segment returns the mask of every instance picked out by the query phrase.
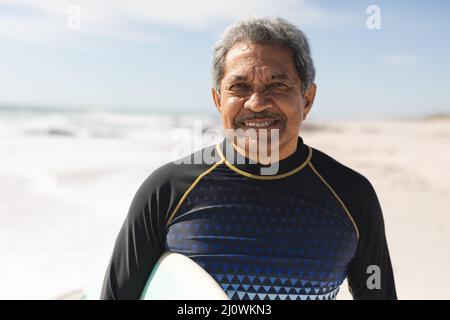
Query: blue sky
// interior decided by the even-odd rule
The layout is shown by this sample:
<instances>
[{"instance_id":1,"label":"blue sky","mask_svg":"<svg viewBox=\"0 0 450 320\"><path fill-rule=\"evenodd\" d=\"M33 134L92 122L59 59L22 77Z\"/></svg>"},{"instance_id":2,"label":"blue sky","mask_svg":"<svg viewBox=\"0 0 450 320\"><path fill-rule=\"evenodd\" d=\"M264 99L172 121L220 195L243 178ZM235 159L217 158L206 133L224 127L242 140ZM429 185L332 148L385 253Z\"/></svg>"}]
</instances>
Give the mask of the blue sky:
<instances>
[{"instance_id":1,"label":"blue sky","mask_svg":"<svg viewBox=\"0 0 450 320\"><path fill-rule=\"evenodd\" d=\"M448 1L351 1L237 0L217 1L205 0L189 1L175 0L155 1L119 0L114 1L60 0L0 0L0 105L19 106L34 106L108 108L128 110L141 109L152 111L216 113L210 94L210 67L212 46L224 28L241 17L277 15L286 18L302 29L309 38L317 71L316 83L319 87L312 115L316 118L411 116L450 111L450 5ZM381 15L381 30L369 30L365 24L369 15L365 12L369 5L378 5ZM70 4L80 9L80 29L67 28Z\"/></svg>"}]
</instances>

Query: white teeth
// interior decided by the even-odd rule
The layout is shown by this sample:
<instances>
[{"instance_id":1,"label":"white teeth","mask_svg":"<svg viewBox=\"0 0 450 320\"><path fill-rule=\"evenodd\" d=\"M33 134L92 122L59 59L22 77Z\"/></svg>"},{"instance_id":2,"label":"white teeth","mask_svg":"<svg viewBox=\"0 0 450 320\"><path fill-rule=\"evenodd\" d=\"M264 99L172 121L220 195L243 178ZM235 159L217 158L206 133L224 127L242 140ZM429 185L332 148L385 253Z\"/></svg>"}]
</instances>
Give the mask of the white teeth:
<instances>
[{"instance_id":1,"label":"white teeth","mask_svg":"<svg viewBox=\"0 0 450 320\"><path fill-rule=\"evenodd\" d=\"M253 122L245 122L245 125L251 127L266 127L272 124L273 124L274 121L270 121L272 122L263 122L259 123Z\"/></svg>"}]
</instances>

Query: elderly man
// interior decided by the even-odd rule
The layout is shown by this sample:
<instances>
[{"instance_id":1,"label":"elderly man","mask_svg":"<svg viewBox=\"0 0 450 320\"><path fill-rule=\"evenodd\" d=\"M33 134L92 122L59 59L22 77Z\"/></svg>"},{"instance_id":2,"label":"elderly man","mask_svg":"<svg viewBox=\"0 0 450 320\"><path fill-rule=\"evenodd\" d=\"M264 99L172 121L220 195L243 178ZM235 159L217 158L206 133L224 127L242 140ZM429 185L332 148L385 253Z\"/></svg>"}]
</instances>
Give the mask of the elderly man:
<instances>
[{"instance_id":1,"label":"elderly man","mask_svg":"<svg viewBox=\"0 0 450 320\"><path fill-rule=\"evenodd\" d=\"M164 252L176 252L184 254L200 265L219 283L230 299L334 299L346 276L354 299L397 299L381 209L374 189L365 177L333 159L324 153L305 144L299 134L301 124L311 110L316 92L315 72L307 39L295 26L280 18L252 18L240 21L226 30L214 48L212 73L213 79L212 95L227 133L223 141L216 145L207 147L184 159L196 159L211 155L214 161L169 163L152 173L137 191L117 240L102 290L102 299L138 299L154 266ZM264 148L266 153L254 152Z\"/></svg>"}]
</instances>

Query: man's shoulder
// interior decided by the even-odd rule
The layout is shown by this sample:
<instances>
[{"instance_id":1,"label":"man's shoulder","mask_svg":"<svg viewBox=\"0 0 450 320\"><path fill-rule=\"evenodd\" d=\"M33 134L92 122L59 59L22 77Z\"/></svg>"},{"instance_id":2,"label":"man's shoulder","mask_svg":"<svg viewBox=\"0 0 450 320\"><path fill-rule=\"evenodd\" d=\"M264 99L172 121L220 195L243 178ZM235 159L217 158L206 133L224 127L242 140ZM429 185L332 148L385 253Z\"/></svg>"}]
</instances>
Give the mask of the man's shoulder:
<instances>
[{"instance_id":1,"label":"man's shoulder","mask_svg":"<svg viewBox=\"0 0 450 320\"><path fill-rule=\"evenodd\" d=\"M202 173L217 162L219 160L215 152L215 145L209 145L187 155L165 164L158 167L152 172L147 177L142 184L141 188L149 190L158 186L169 185L177 186L179 185L183 188L186 183L194 180Z\"/></svg>"},{"instance_id":2,"label":"man's shoulder","mask_svg":"<svg viewBox=\"0 0 450 320\"><path fill-rule=\"evenodd\" d=\"M379 219L381 212L376 192L370 181L361 173L343 164L320 150L313 149L313 155L310 161L312 165L343 202L355 221L361 233L368 224L369 219Z\"/></svg>"},{"instance_id":3,"label":"man's shoulder","mask_svg":"<svg viewBox=\"0 0 450 320\"><path fill-rule=\"evenodd\" d=\"M153 212L158 212L164 216L163 221L170 210L174 209L175 205L196 179L213 164L209 164L205 161L196 162L192 160L194 156L198 156L199 153L208 152L215 146L208 146L178 160L169 162L159 167L148 175L138 188L133 199L130 211L132 217L139 217L149 209L153 205L157 205L158 210Z\"/></svg>"},{"instance_id":4,"label":"man's shoulder","mask_svg":"<svg viewBox=\"0 0 450 320\"><path fill-rule=\"evenodd\" d=\"M327 181L338 187L344 188L356 191L368 190L372 193L373 188L368 178L361 173L347 166L321 150L312 147L312 157L310 161L312 165L321 176Z\"/></svg>"}]
</instances>

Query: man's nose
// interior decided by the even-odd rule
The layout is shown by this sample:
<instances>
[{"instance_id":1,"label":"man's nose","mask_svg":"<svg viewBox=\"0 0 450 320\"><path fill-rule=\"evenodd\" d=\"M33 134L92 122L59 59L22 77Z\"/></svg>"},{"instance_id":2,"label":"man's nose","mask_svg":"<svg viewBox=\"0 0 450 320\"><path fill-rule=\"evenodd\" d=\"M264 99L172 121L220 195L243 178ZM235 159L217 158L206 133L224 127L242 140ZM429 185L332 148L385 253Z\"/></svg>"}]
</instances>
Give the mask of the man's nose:
<instances>
[{"instance_id":1,"label":"man's nose","mask_svg":"<svg viewBox=\"0 0 450 320\"><path fill-rule=\"evenodd\" d=\"M244 104L244 108L250 109L251 111L256 112L260 112L271 107L272 105L271 101L261 92L259 91L254 91L250 96L245 102Z\"/></svg>"}]
</instances>

